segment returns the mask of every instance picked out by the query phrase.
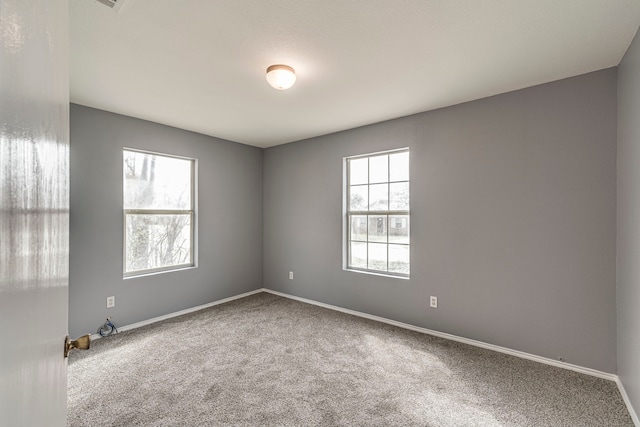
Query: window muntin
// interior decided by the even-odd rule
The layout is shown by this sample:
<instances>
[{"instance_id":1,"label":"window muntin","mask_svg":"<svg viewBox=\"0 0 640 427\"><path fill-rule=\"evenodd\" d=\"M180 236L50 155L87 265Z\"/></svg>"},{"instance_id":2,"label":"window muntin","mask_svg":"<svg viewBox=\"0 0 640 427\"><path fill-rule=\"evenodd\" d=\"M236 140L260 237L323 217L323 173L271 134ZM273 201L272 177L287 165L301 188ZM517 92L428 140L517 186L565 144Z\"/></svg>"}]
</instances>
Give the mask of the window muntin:
<instances>
[{"instance_id":1,"label":"window muntin","mask_svg":"<svg viewBox=\"0 0 640 427\"><path fill-rule=\"evenodd\" d=\"M409 149L346 158L347 187L346 191L347 195L346 235L347 269L359 270L408 277L410 273L410 231L409 192Z\"/></svg>"},{"instance_id":2,"label":"window muntin","mask_svg":"<svg viewBox=\"0 0 640 427\"><path fill-rule=\"evenodd\" d=\"M153 153L124 149L123 154L124 244L124 277L189 267L194 265L194 236L195 160Z\"/></svg>"}]
</instances>

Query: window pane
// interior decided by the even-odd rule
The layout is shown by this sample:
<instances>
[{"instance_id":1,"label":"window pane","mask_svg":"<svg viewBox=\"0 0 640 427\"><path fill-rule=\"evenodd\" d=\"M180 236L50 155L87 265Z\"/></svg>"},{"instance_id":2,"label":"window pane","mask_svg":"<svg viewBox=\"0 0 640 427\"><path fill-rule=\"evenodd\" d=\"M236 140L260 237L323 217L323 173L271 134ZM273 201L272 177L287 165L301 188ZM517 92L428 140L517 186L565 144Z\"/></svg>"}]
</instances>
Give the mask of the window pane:
<instances>
[{"instance_id":1,"label":"window pane","mask_svg":"<svg viewBox=\"0 0 640 427\"><path fill-rule=\"evenodd\" d=\"M347 159L348 173L346 182L348 194L348 212L345 216L347 231L345 247L348 251L347 268L351 267L384 273L388 272L400 275L409 275L410 233L410 215L409 154L408 150L399 150Z\"/></svg>"},{"instance_id":2,"label":"window pane","mask_svg":"<svg viewBox=\"0 0 640 427\"><path fill-rule=\"evenodd\" d=\"M350 176L349 181L351 185L364 184L368 183L368 158L363 158L361 159L354 159L349 161L350 172Z\"/></svg>"},{"instance_id":3,"label":"window pane","mask_svg":"<svg viewBox=\"0 0 640 427\"><path fill-rule=\"evenodd\" d=\"M401 245L393 245L388 245L389 249L389 271L392 272L406 274L410 274L409 246Z\"/></svg>"},{"instance_id":4,"label":"window pane","mask_svg":"<svg viewBox=\"0 0 640 427\"><path fill-rule=\"evenodd\" d=\"M350 253L349 266L359 268L367 268L367 243L351 242L350 245Z\"/></svg>"},{"instance_id":5,"label":"window pane","mask_svg":"<svg viewBox=\"0 0 640 427\"><path fill-rule=\"evenodd\" d=\"M388 168L388 155L372 157L369 160L369 183L380 183L389 181Z\"/></svg>"},{"instance_id":6,"label":"window pane","mask_svg":"<svg viewBox=\"0 0 640 427\"><path fill-rule=\"evenodd\" d=\"M369 185L369 210L388 210L388 184L378 184L374 185Z\"/></svg>"},{"instance_id":7,"label":"window pane","mask_svg":"<svg viewBox=\"0 0 640 427\"><path fill-rule=\"evenodd\" d=\"M387 242L387 216L369 216L368 239L371 242Z\"/></svg>"},{"instance_id":8,"label":"window pane","mask_svg":"<svg viewBox=\"0 0 640 427\"><path fill-rule=\"evenodd\" d=\"M389 157L390 168L389 177L390 181L409 181L409 152L403 152L401 153L391 154Z\"/></svg>"},{"instance_id":9,"label":"window pane","mask_svg":"<svg viewBox=\"0 0 640 427\"><path fill-rule=\"evenodd\" d=\"M351 225L350 230L351 236L351 240L355 240L359 241L366 242L367 238L367 216L359 216L353 215L355 216L351 216Z\"/></svg>"},{"instance_id":10,"label":"window pane","mask_svg":"<svg viewBox=\"0 0 640 427\"><path fill-rule=\"evenodd\" d=\"M390 188L390 210L409 210L409 182L402 182L400 183L393 183L389 184Z\"/></svg>"},{"instance_id":11,"label":"window pane","mask_svg":"<svg viewBox=\"0 0 640 427\"><path fill-rule=\"evenodd\" d=\"M398 243L409 244L409 215L403 215L401 216L390 216L389 221L388 230L389 228L388 238L390 243Z\"/></svg>"},{"instance_id":12,"label":"window pane","mask_svg":"<svg viewBox=\"0 0 640 427\"><path fill-rule=\"evenodd\" d=\"M368 252L369 259L368 268L374 270L387 271L387 245L379 243L368 243Z\"/></svg>"},{"instance_id":13,"label":"window pane","mask_svg":"<svg viewBox=\"0 0 640 427\"><path fill-rule=\"evenodd\" d=\"M368 206L368 188L367 184L362 186L354 186L350 187L350 211L366 211Z\"/></svg>"},{"instance_id":14,"label":"window pane","mask_svg":"<svg viewBox=\"0 0 640 427\"><path fill-rule=\"evenodd\" d=\"M141 214L126 214L126 240L125 271L129 272L191 263L191 214L163 215Z\"/></svg>"},{"instance_id":15,"label":"window pane","mask_svg":"<svg viewBox=\"0 0 640 427\"><path fill-rule=\"evenodd\" d=\"M124 150L124 209L172 209L191 210L191 171L193 162L189 160Z\"/></svg>"}]
</instances>

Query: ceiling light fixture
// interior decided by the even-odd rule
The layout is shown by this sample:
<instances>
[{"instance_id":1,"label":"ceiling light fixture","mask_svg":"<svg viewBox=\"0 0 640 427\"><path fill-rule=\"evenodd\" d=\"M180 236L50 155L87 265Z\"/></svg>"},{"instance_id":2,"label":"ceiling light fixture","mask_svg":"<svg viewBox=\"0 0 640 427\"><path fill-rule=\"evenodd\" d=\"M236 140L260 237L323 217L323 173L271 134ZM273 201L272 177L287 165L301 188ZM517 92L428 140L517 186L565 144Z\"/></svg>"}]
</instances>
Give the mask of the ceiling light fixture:
<instances>
[{"instance_id":1,"label":"ceiling light fixture","mask_svg":"<svg viewBox=\"0 0 640 427\"><path fill-rule=\"evenodd\" d=\"M276 65L272 65L267 68L266 75L266 79L269 84L274 88L278 90L285 90L293 86L296 80L296 76L295 71L292 67L286 65L278 64Z\"/></svg>"}]
</instances>

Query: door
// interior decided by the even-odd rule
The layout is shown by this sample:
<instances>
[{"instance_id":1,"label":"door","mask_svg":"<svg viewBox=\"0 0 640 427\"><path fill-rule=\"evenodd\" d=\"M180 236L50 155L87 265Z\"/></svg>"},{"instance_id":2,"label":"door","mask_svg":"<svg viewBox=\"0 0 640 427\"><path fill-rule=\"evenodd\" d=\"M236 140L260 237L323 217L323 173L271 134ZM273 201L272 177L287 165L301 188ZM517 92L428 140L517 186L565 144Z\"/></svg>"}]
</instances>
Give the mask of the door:
<instances>
[{"instance_id":1,"label":"door","mask_svg":"<svg viewBox=\"0 0 640 427\"><path fill-rule=\"evenodd\" d=\"M67 0L0 0L0 421L1 425L18 427L61 426L66 425L66 362L63 356L64 339L67 333L68 291L69 154L68 131L68 9Z\"/></svg>"}]
</instances>

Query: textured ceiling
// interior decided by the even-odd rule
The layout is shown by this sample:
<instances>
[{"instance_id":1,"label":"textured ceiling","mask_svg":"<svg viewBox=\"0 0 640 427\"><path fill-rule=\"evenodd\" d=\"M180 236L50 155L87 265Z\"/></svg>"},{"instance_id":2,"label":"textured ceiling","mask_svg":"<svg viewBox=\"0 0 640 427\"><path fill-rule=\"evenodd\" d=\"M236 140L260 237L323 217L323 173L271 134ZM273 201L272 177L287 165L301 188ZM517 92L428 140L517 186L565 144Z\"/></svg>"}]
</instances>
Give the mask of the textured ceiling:
<instances>
[{"instance_id":1,"label":"textured ceiling","mask_svg":"<svg viewBox=\"0 0 640 427\"><path fill-rule=\"evenodd\" d=\"M70 85L72 102L261 147L267 147L464 102L613 66L617 66L640 24L640 0L216 0L125 0L117 12L93 0L70 0ZM265 82L266 66L282 62L297 69L297 84L288 91L276 91Z\"/></svg>"}]
</instances>

